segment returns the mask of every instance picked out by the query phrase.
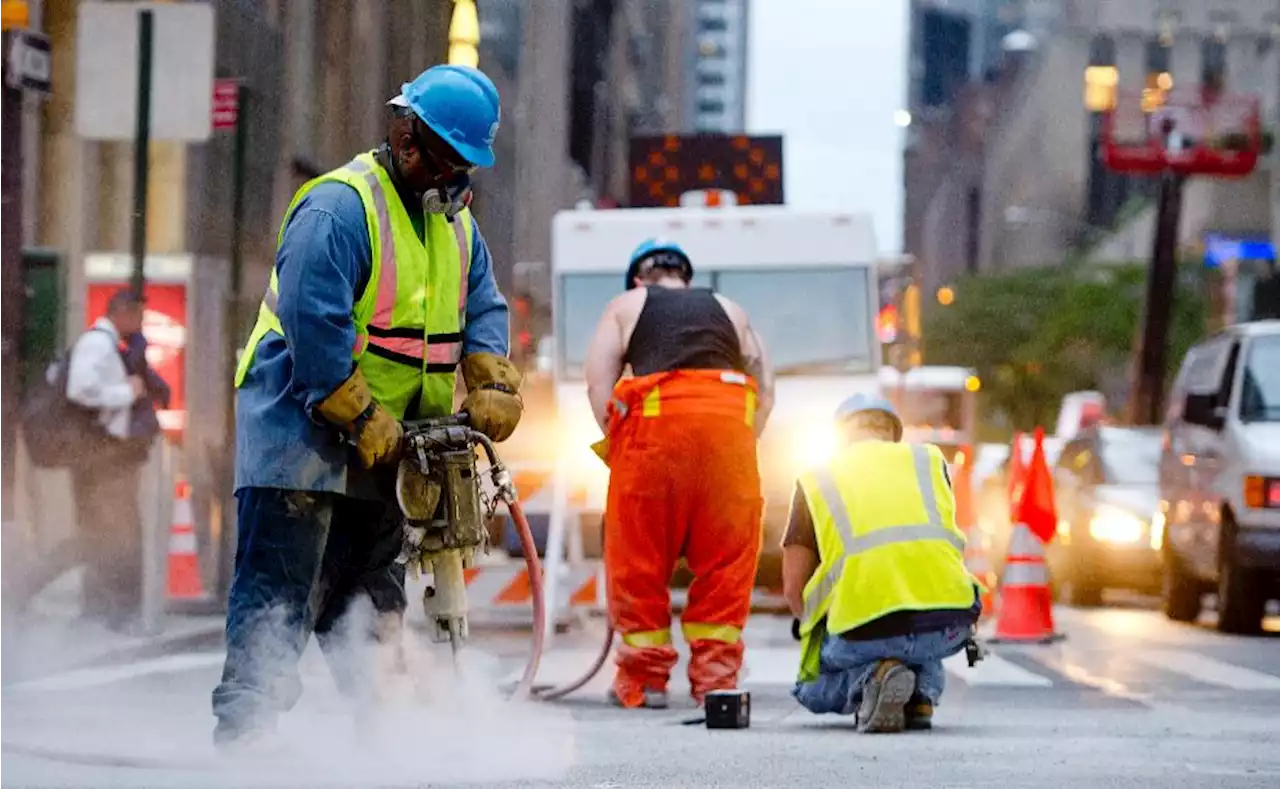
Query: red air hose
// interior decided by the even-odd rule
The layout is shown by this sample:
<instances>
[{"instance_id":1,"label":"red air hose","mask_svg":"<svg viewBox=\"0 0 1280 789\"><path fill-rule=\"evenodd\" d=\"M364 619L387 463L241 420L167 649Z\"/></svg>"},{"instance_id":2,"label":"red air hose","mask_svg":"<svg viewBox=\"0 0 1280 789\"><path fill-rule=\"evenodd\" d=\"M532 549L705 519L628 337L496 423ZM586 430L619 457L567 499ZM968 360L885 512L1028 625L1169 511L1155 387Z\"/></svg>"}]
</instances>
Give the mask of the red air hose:
<instances>
[{"instance_id":1,"label":"red air hose","mask_svg":"<svg viewBox=\"0 0 1280 789\"><path fill-rule=\"evenodd\" d=\"M517 527L530 578L533 606L533 641L530 656L523 675L512 694L514 699L534 698L544 701L556 700L572 693L584 686L594 678L604 665L610 653L614 635L611 627L607 627L603 647L590 669L577 680L561 687L534 689L533 684L536 678L545 646L545 630L547 614L544 602L542 569L532 532L520 502L509 502L509 511Z\"/></svg>"},{"instance_id":2,"label":"red air hose","mask_svg":"<svg viewBox=\"0 0 1280 789\"><path fill-rule=\"evenodd\" d=\"M511 516L517 527L524 556L526 561L532 594L533 616L533 641L530 656L523 675L513 693L513 698L522 699L530 697L540 664L545 643L545 627L547 614L544 602L542 569L533 535L522 506L519 501L511 501L508 506Z\"/></svg>"}]
</instances>

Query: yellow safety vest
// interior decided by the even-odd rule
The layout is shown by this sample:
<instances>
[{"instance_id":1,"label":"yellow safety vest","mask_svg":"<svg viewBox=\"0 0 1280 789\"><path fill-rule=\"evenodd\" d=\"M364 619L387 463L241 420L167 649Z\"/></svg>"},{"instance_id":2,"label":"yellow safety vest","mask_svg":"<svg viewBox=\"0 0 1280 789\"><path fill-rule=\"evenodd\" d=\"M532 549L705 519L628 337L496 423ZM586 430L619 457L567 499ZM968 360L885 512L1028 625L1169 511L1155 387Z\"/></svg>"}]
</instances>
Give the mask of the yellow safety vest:
<instances>
[{"instance_id":1,"label":"yellow safety vest","mask_svg":"<svg viewBox=\"0 0 1280 789\"><path fill-rule=\"evenodd\" d=\"M800 480L813 522L821 563L804 590L804 610L801 621L802 657L799 681L810 681L818 676L820 651L825 633L842 634L893 612L967 609L975 603L975 581L964 565L965 536L955 524L955 501L943 469L946 460L937 446L879 442L859 442L848 447L826 466L802 475Z\"/></svg>"},{"instance_id":2,"label":"yellow safety vest","mask_svg":"<svg viewBox=\"0 0 1280 789\"><path fill-rule=\"evenodd\" d=\"M372 268L368 283L352 308L357 337L351 354L365 376L374 398L398 418L404 418L415 404L414 414L423 418L451 413L465 325L472 232L471 213L465 208L450 223L443 215L427 214L424 218L425 241L420 239L386 171L371 153L364 153L346 165L310 181L298 190L290 205L277 240L281 243L288 220L304 196L319 183L337 180L357 190L364 206L372 256ZM240 388L259 343L270 332L285 335L275 311L278 295L278 276L273 267L268 289L236 372L235 385Z\"/></svg>"}]
</instances>

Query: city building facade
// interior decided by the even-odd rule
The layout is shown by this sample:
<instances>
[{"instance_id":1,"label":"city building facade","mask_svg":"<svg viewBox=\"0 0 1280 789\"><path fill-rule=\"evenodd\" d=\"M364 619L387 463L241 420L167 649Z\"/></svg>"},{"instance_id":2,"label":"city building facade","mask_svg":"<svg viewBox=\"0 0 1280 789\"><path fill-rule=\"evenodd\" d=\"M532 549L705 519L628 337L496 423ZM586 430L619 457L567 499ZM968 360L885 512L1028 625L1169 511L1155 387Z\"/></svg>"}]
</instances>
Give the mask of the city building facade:
<instances>
[{"instance_id":1,"label":"city building facade","mask_svg":"<svg viewBox=\"0 0 1280 789\"><path fill-rule=\"evenodd\" d=\"M745 128L747 84L749 0L695 0L690 4L692 36L686 49L687 77L686 116L693 132L741 133Z\"/></svg>"}]
</instances>

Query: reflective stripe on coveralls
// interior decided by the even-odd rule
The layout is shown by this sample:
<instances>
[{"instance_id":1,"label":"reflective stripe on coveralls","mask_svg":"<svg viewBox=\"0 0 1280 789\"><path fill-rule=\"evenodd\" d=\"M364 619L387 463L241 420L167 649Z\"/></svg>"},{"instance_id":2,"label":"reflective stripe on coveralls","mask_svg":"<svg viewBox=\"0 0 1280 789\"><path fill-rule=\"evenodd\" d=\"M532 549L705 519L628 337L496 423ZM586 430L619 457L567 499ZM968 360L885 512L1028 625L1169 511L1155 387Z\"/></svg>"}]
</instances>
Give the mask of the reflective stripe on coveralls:
<instances>
[{"instance_id":1,"label":"reflective stripe on coveralls","mask_svg":"<svg viewBox=\"0 0 1280 789\"><path fill-rule=\"evenodd\" d=\"M973 604L973 578L963 564L964 536L954 525L954 505L950 497L941 507L938 496L950 492L942 471L943 456L934 446L873 442L852 447L830 464L801 477L820 545L820 567L805 585L801 626L802 654L800 681L814 680L819 670L821 646L826 633L843 633L896 611L913 610L965 609ZM893 523L905 514L904 505L923 516L923 522ZM909 468L914 472L909 479L903 472Z\"/></svg>"},{"instance_id":2,"label":"reflective stripe on coveralls","mask_svg":"<svg viewBox=\"0 0 1280 789\"><path fill-rule=\"evenodd\" d=\"M357 190L364 204L373 260L368 285L353 308L356 336L352 354L364 372L374 396L397 417L404 417L417 396L420 416L444 414L452 410L457 365L461 361L463 330L465 326L471 244L471 213L465 209L450 222L440 215L424 215L424 239L420 240L398 197L391 203L386 194L394 189L373 155L366 152L347 165L306 184L298 191L289 209L290 215L310 189L324 181L339 181ZM237 371L236 385L240 385L251 363L254 349L269 330L284 334L277 317L278 279L274 268L254 329ZM442 221L451 225L450 244L439 243L433 235ZM279 231L282 241L288 217Z\"/></svg>"},{"instance_id":3,"label":"reflective stripe on coveralls","mask_svg":"<svg viewBox=\"0 0 1280 789\"><path fill-rule=\"evenodd\" d=\"M1001 585L1006 587L1029 586L1040 587L1047 586L1049 580L1045 562L1043 545L1025 524L1015 524L1011 537Z\"/></svg>"},{"instance_id":4,"label":"reflective stripe on coveralls","mask_svg":"<svg viewBox=\"0 0 1280 789\"><path fill-rule=\"evenodd\" d=\"M732 626L690 622L682 624L681 629L686 642L699 639L712 640L728 643L737 643L741 638L741 628ZM623 642L636 647L659 646L671 643L671 633L669 627L659 630L634 632L621 635ZM655 383L641 399L641 415L645 418L655 418L661 416L662 410L661 384ZM753 427L756 408L756 391L748 386L745 396L743 419L747 427ZM714 376L719 378L720 382L732 385L746 385L747 377L743 374L731 371L714 371ZM610 402L620 417L625 417L630 409L621 399L616 397Z\"/></svg>"},{"instance_id":5,"label":"reflective stripe on coveralls","mask_svg":"<svg viewBox=\"0 0 1280 789\"><path fill-rule=\"evenodd\" d=\"M682 554L694 576L680 627L692 651L689 669L691 692L699 699L710 690L734 687L744 651L740 634L747 618L762 539L760 485L753 428L756 381L738 372L715 370L679 370L623 380L616 385L609 409L610 482L606 514L605 561L611 619L621 638L613 690L626 707L642 703L645 690L665 690L678 656L672 646L669 582L676 563Z\"/></svg>"}]
</instances>

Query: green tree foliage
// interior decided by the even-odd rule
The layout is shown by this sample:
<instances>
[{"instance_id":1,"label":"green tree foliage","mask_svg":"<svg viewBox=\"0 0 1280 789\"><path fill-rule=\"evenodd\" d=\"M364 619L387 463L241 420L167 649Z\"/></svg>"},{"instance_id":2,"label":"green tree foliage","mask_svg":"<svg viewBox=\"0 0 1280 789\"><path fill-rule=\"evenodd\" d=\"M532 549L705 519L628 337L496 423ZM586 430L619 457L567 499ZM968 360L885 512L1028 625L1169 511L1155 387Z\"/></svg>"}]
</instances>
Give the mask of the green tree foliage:
<instances>
[{"instance_id":1,"label":"green tree foliage","mask_svg":"<svg viewBox=\"0 0 1280 789\"><path fill-rule=\"evenodd\" d=\"M931 305L923 327L926 364L971 366L977 370L984 384L980 396L984 440L1004 440L1012 429L1028 430L1039 424L1052 431L1062 396L1074 391L1099 390L1107 394L1114 412L1128 393L1130 367L1140 326L1146 279L1146 265L1128 264L1115 266L1033 268L962 280L955 285L956 299L949 307ZM1189 269L1181 280L1176 298L1168 359L1170 381L1188 347L1204 333L1206 304L1197 273Z\"/></svg>"}]
</instances>

